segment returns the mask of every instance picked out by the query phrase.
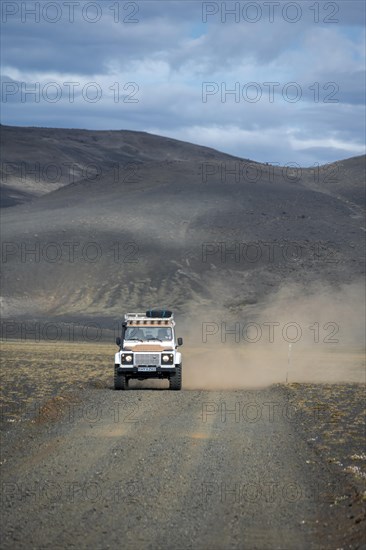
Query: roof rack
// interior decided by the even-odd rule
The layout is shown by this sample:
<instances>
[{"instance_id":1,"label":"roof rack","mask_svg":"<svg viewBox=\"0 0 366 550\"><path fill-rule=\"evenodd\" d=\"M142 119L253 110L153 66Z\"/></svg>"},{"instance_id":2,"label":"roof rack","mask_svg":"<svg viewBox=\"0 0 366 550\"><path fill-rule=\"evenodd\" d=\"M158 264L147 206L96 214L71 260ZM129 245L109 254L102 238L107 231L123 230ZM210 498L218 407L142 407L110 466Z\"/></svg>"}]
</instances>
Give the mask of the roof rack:
<instances>
[{"instance_id":1,"label":"roof rack","mask_svg":"<svg viewBox=\"0 0 366 550\"><path fill-rule=\"evenodd\" d=\"M174 315L173 316L173 312L170 317L156 317L152 318L147 316L145 312L141 313L126 313L124 316L124 320L129 324L144 324L155 325L153 324L160 325L176 325L173 319Z\"/></svg>"}]
</instances>

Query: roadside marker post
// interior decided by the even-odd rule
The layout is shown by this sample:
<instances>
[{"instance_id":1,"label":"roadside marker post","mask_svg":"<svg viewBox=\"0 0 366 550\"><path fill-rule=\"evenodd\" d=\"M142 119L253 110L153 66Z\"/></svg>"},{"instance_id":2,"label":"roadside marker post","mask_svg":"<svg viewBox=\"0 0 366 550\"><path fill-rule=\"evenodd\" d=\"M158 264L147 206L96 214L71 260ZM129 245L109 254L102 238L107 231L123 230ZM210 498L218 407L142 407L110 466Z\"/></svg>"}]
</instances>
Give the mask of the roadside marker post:
<instances>
[{"instance_id":1,"label":"roadside marker post","mask_svg":"<svg viewBox=\"0 0 366 550\"><path fill-rule=\"evenodd\" d=\"M288 360L287 364L286 381L286 385L288 382L288 377L290 368L291 358L291 353L292 345L293 344L289 343L288 350Z\"/></svg>"}]
</instances>

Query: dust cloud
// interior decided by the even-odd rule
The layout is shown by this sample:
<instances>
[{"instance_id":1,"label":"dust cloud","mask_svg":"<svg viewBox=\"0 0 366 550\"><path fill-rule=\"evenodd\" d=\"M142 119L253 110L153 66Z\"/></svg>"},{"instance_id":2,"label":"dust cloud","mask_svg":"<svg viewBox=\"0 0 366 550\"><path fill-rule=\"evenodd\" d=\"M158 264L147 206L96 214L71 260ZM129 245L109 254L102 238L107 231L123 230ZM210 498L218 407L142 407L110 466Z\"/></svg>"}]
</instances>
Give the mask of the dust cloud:
<instances>
[{"instance_id":1,"label":"dust cloud","mask_svg":"<svg viewBox=\"0 0 366 550\"><path fill-rule=\"evenodd\" d=\"M363 281L359 281L351 284L334 287L319 282L307 288L297 285L288 285L283 287L264 304L243 308L242 312L219 311L212 309L210 313L200 314L199 310L191 311L182 327L178 326L178 332L185 337L185 345L182 349L184 368L183 385L185 389L221 390L262 387L276 383L365 383L364 349L365 345L365 294Z\"/></svg>"}]
</instances>

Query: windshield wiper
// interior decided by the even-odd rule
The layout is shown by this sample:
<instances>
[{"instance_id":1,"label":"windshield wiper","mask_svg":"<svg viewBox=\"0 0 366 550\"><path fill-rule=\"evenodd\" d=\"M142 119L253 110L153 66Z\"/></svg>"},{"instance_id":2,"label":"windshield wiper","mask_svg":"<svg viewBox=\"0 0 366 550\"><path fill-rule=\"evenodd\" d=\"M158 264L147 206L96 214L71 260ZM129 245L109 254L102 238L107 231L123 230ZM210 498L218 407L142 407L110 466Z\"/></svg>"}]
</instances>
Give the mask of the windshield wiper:
<instances>
[{"instance_id":1,"label":"windshield wiper","mask_svg":"<svg viewBox=\"0 0 366 550\"><path fill-rule=\"evenodd\" d=\"M157 340L161 342L162 342L162 340L158 338L148 338L147 341L153 340Z\"/></svg>"}]
</instances>

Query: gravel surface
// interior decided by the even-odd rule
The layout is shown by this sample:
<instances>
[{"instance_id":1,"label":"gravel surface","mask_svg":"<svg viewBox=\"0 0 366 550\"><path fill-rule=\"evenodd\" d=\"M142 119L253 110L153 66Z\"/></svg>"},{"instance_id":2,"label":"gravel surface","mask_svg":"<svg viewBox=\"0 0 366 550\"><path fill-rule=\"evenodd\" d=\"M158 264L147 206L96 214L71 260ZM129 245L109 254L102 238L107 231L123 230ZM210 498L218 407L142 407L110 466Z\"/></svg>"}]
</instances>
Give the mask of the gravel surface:
<instances>
[{"instance_id":1,"label":"gravel surface","mask_svg":"<svg viewBox=\"0 0 366 550\"><path fill-rule=\"evenodd\" d=\"M336 472L308 442L296 417L289 415L289 398L280 386L261 390L171 392L157 389L117 392L104 388L85 389L79 399L62 400L62 417L50 413L52 406L39 414L36 420L12 424L2 432L2 549L94 548L224 550L229 549L307 549L364 548L362 521L354 522L361 503L353 499L353 515L344 494L353 486L349 474Z\"/></svg>"}]
</instances>

